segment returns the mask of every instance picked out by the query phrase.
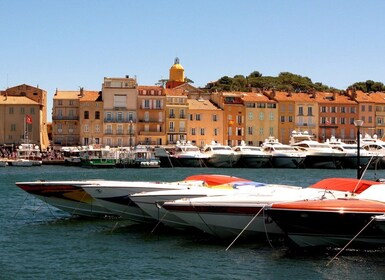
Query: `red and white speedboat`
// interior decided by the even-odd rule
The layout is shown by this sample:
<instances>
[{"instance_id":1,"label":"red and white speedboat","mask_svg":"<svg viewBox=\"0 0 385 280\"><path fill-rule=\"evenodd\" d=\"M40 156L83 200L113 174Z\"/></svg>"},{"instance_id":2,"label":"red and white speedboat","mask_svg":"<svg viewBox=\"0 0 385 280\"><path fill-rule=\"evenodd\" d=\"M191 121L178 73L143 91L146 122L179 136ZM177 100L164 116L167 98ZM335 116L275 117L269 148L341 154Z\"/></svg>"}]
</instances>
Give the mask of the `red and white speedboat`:
<instances>
[{"instance_id":1,"label":"red and white speedboat","mask_svg":"<svg viewBox=\"0 0 385 280\"><path fill-rule=\"evenodd\" d=\"M280 227L265 215L264 210L271 203L304 200L313 200L343 198L349 197L354 193L358 193L376 183L371 181L363 181L359 182L355 179L337 178L339 179L325 179L307 188L281 185L268 185L259 187L254 190L247 193L238 192L234 192L228 195L200 197L201 198L181 199L163 203L163 208L187 223L205 232L212 234L221 238L233 238L243 231L242 236L253 236L267 233L272 234L284 234Z\"/></svg>"},{"instance_id":2,"label":"red and white speedboat","mask_svg":"<svg viewBox=\"0 0 385 280\"><path fill-rule=\"evenodd\" d=\"M294 243L301 247L341 247L345 245L354 238L351 246L355 247L370 246L385 246L385 235L381 228L382 221L380 216L385 213L385 184L375 183L368 188L355 196L351 197L326 200L310 200L281 203L275 203L266 209L266 213L272 218Z\"/></svg>"}]
</instances>

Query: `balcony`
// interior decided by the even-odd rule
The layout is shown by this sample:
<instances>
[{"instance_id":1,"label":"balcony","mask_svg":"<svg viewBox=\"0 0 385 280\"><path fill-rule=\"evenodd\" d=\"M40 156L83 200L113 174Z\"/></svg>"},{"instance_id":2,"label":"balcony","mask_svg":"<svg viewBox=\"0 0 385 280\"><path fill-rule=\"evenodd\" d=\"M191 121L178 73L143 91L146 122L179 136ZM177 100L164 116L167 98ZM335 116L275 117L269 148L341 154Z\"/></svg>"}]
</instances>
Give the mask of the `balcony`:
<instances>
[{"instance_id":1,"label":"balcony","mask_svg":"<svg viewBox=\"0 0 385 280\"><path fill-rule=\"evenodd\" d=\"M132 123L136 123L136 120L134 119L124 118L120 119L116 118L105 118L104 121L106 123L131 123L132 120Z\"/></svg>"},{"instance_id":2,"label":"balcony","mask_svg":"<svg viewBox=\"0 0 385 280\"><path fill-rule=\"evenodd\" d=\"M79 120L79 116L52 116L52 120L65 120L63 121L70 120Z\"/></svg>"},{"instance_id":3,"label":"balcony","mask_svg":"<svg viewBox=\"0 0 385 280\"><path fill-rule=\"evenodd\" d=\"M154 131L141 131L140 130L139 135L152 136L162 136L166 134L164 132Z\"/></svg>"}]
</instances>

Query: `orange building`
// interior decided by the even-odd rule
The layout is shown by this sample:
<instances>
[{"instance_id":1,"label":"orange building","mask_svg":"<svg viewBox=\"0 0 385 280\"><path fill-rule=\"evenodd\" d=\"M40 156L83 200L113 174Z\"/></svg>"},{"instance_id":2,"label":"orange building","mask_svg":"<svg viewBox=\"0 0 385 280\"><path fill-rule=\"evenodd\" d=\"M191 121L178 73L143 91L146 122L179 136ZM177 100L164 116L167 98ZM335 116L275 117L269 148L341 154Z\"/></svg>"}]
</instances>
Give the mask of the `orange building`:
<instances>
[{"instance_id":1,"label":"orange building","mask_svg":"<svg viewBox=\"0 0 385 280\"><path fill-rule=\"evenodd\" d=\"M207 144L209 144L213 141L219 143L223 143L224 136L223 129L224 118L223 115L223 111L212 103L211 101L202 98L198 99L187 99L188 107L187 140L198 146L202 148Z\"/></svg>"},{"instance_id":2,"label":"orange building","mask_svg":"<svg viewBox=\"0 0 385 280\"><path fill-rule=\"evenodd\" d=\"M366 132L370 135L376 134L375 133L375 128L376 130L375 121L375 108L376 104L374 98L373 100L370 93L365 93L361 91L352 90L348 90L348 95L357 102L358 102L358 112L357 119L359 119L363 121L364 122L362 127L360 131L363 136Z\"/></svg>"},{"instance_id":3,"label":"orange building","mask_svg":"<svg viewBox=\"0 0 385 280\"><path fill-rule=\"evenodd\" d=\"M358 106L356 101L352 100L352 98L342 93L336 93L316 92L316 99L319 105L319 127L320 129L317 141L324 142L332 136L333 136L345 142L353 142L355 138L355 133L356 129L354 125L354 120L358 118L357 108Z\"/></svg>"},{"instance_id":4,"label":"orange building","mask_svg":"<svg viewBox=\"0 0 385 280\"><path fill-rule=\"evenodd\" d=\"M137 106L138 108L137 113L138 121L136 125L137 144L156 145L165 145L166 141L165 118L165 101L166 99L163 88L159 86L138 86Z\"/></svg>"},{"instance_id":5,"label":"orange building","mask_svg":"<svg viewBox=\"0 0 385 280\"><path fill-rule=\"evenodd\" d=\"M376 93L371 93L370 96L375 103L375 132L377 135L379 139L380 137L383 141L384 140L385 128L385 93L383 92L374 92Z\"/></svg>"}]
</instances>

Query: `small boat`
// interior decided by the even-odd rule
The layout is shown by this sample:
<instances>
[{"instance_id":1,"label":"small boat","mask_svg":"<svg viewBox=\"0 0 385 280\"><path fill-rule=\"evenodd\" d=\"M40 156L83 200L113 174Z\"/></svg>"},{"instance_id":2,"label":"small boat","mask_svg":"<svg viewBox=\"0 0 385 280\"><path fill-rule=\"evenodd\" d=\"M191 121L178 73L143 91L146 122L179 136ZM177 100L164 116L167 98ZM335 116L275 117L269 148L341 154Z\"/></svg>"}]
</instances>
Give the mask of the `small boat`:
<instances>
[{"instance_id":1,"label":"small boat","mask_svg":"<svg viewBox=\"0 0 385 280\"><path fill-rule=\"evenodd\" d=\"M154 152L148 147L142 145L138 145L133 149L129 148L125 149L119 151L119 160L117 160L116 165L118 167L124 167L145 168L156 168L160 167L160 160L156 157Z\"/></svg>"},{"instance_id":2,"label":"small boat","mask_svg":"<svg viewBox=\"0 0 385 280\"><path fill-rule=\"evenodd\" d=\"M244 141L243 142L242 140L241 145L233 147L233 150L239 154L240 154L240 158L237 164L237 166L241 167L254 168L259 168L267 166L270 162L272 157L272 155L263 151L260 147L246 145Z\"/></svg>"},{"instance_id":3,"label":"small boat","mask_svg":"<svg viewBox=\"0 0 385 280\"><path fill-rule=\"evenodd\" d=\"M271 154L271 166L277 168L297 168L302 167L304 162L306 158L306 153L298 150L291 146L280 143L276 138L271 136L266 139L262 145L262 150L267 154Z\"/></svg>"},{"instance_id":4,"label":"small boat","mask_svg":"<svg viewBox=\"0 0 385 280\"><path fill-rule=\"evenodd\" d=\"M91 145L86 147L80 151L81 166L83 167L92 168L114 168L116 165L117 160L117 156L114 150L110 149L110 147L109 146L103 147L95 147Z\"/></svg>"},{"instance_id":5,"label":"small boat","mask_svg":"<svg viewBox=\"0 0 385 280\"><path fill-rule=\"evenodd\" d=\"M79 147L62 147L61 150L62 155L63 153L64 160L64 164L67 166L81 166L81 162L80 151Z\"/></svg>"},{"instance_id":6,"label":"small boat","mask_svg":"<svg viewBox=\"0 0 385 280\"><path fill-rule=\"evenodd\" d=\"M383 247L385 244L385 234L380 228L382 224L378 217L385 213L385 184L381 184L377 182L373 182L371 186L367 188L357 195L350 197L325 200L310 200L281 203L274 203L266 209L266 213L271 217L295 244L300 247L342 247L353 241L350 247ZM376 227L376 222L370 224L377 218L377 223L381 225Z\"/></svg>"},{"instance_id":7,"label":"small boat","mask_svg":"<svg viewBox=\"0 0 385 280\"><path fill-rule=\"evenodd\" d=\"M21 144L16 150L16 159L12 159L9 161L9 165L13 166L22 167L41 166L42 164L42 158L40 150L41 149L37 146L32 145L34 144Z\"/></svg>"},{"instance_id":8,"label":"small boat","mask_svg":"<svg viewBox=\"0 0 385 280\"><path fill-rule=\"evenodd\" d=\"M213 141L210 145L206 145L203 151L203 152L207 157L205 160L206 165L210 167L226 168L233 167L236 165L240 157L240 154L236 153L230 146L223 145L215 142Z\"/></svg>"}]
</instances>

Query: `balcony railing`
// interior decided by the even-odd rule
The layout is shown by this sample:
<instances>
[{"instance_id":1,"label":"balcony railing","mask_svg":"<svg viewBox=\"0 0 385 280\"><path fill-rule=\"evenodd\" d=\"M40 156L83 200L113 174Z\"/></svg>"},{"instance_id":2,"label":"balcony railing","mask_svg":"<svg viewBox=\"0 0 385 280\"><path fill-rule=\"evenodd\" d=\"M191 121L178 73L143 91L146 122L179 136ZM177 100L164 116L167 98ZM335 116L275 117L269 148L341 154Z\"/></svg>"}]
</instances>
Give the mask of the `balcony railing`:
<instances>
[{"instance_id":1,"label":"balcony railing","mask_svg":"<svg viewBox=\"0 0 385 280\"><path fill-rule=\"evenodd\" d=\"M52 116L52 120L79 120L79 116Z\"/></svg>"},{"instance_id":2,"label":"balcony railing","mask_svg":"<svg viewBox=\"0 0 385 280\"><path fill-rule=\"evenodd\" d=\"M104 121L106 123L128 123L133 122L131 123L136 123L136 120L134 119L124 118L120 119L116 118L105 118Z\"/></svg>"}]
</instances>

